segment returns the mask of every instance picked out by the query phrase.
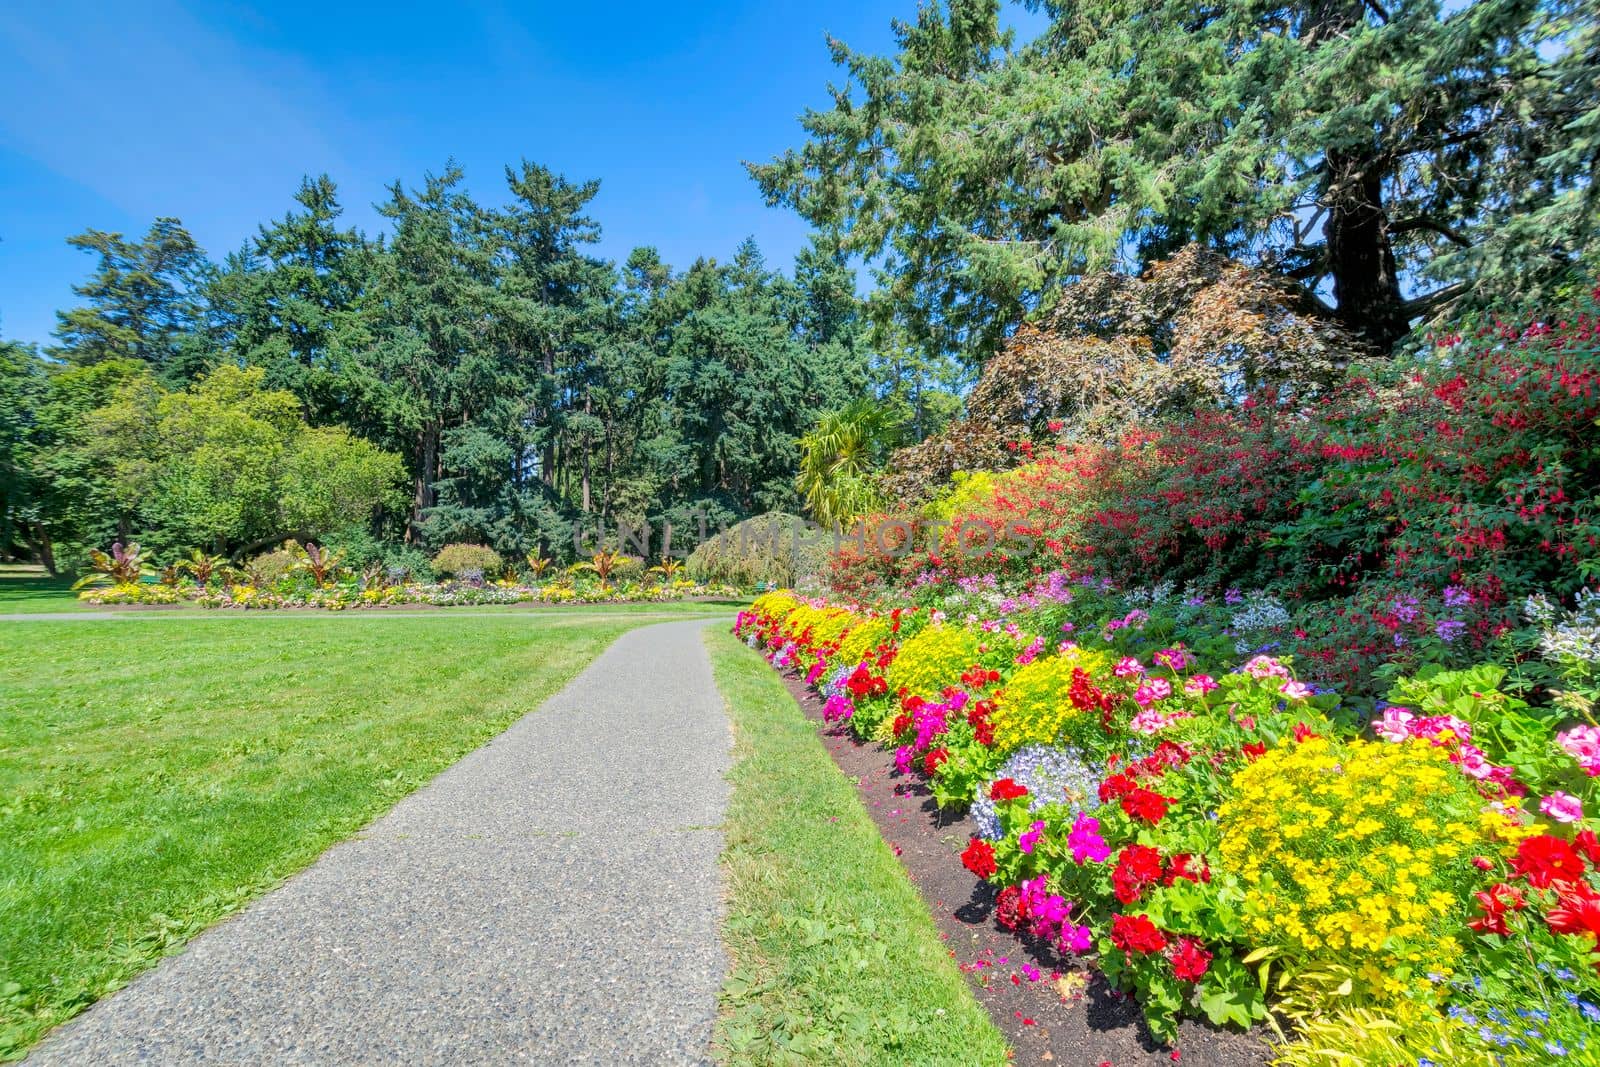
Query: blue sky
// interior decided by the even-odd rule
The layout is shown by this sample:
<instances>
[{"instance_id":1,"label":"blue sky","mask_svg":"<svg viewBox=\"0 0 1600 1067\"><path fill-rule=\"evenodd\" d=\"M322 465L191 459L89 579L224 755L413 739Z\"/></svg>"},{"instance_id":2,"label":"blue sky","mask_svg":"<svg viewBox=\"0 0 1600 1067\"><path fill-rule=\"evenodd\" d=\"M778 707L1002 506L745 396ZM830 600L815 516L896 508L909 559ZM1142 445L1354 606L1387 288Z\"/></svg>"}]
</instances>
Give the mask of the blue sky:
<instances>
[{"instance_id":1,"label":"blue sky","mask_svg":"<svg viewBox=\"0 0 1600 1067\"><path fill-rule=\"evenodd\" d=\"M620 260L635 245L653 244L677 267L702 254L726 258L742 238L753 234L774 264L786 266L805 241L806 225L787 211L767 208L741 166L799 143L799 112L827 104L826 85L839 77L826 52L825 34L876 52L892 47L891 18L914 16L915 0L651 3L311 3L298 0L242 5L167 2L90 4L65 1L0 7L0 297L0 331L8 338L44 342L92 261L63 240L87 227L141 234L156 215L178 215L214 259L239 246L261 222L284 215L302 174L326 171L339 183L348 218L370 233L381 228L371 206L396 177L413 184L454 156L480 199L499 202L503 166L526 157L577 178L603 179L593 213L606 231L601 253Z\"/></svg>"}]
</instances>

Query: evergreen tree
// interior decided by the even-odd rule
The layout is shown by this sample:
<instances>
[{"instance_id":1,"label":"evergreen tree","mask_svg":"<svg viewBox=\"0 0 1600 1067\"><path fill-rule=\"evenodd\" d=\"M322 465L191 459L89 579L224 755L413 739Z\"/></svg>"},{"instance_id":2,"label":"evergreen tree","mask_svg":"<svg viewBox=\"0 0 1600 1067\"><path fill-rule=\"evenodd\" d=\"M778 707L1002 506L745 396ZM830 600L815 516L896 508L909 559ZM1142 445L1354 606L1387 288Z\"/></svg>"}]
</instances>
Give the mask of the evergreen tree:
<instances>
[{"instance_id":1,"label":"evergreen tree","mask_svg":"<svg viewBox=\"0 0 1600 1067\"><path fill-rule=\"evenodd\" d=\"M202 292L211 268L190 234L177 218L159 217L141 241L133 242L116 233L91 229L68 239L68 244L98 257L92 278L73 288L88 304L59 314L56 336L61 343L60 356L80 366L118 359L142 359L169 381L184 381L203 369L208 353Z\"/></svg>"},{"instance_id":2,"label":"evergreen tree","mask_svg":"<svg viewBox=\"0 0 1600 1067\"><path fill-rule=\"evenodd\" d=\"M334 421L350 398L346 370L335 359L333 341L340 317L352 309L362 289L366 269L366 240L359 231L338 226L342 211L333 181L326 175L304 178L294 198L302 209L261 228L248 248L230 257L211 290L228 342L240 360L265 368L268 387L293 391L301 400L309 417L318 422Z\"/></svg>"},{"instance_id":3,"label":"evergreen tree","mask_svg":"<svg viewBox=\"0 0 1600 1067\"><path fill-rule=\"evenodd\" d=\"M1306 306L1323 310L1386 351L1416 321L1472 294L1521 299L1558 278L1596 232L1600 97L1593 20L1569 0L1477 0L1447 13L1440 0L1201 4L1190 0L1039 2L1051 25L1021 48L999 26L999 0L927 0L914 23L896 25L900 52L892 57L864 55L834 42L834 58L851 75L831 110L804 115L808 144L752 171L771 201L790 204L849 252L881 259L884 285L873 303L881 321L897 320L917 345L982 360L1024 313L1051 301L1062 281L1114 262L1140 266L1195 241L1266 266L1300 286Z\"/></svg>"}]
</instances>

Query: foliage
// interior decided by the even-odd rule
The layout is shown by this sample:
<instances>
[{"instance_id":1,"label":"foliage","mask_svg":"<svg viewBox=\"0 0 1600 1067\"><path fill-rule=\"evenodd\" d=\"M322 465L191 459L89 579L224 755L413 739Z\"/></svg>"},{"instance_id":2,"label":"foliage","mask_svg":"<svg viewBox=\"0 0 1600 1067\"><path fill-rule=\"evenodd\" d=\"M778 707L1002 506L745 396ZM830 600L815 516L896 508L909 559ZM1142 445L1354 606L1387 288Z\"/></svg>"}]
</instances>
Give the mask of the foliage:
<instances>
[{"instance_id":1,"label":"foliage","mask_svg":"<svg viewBox=\"0 0 1600 1067\"><path fill-rule=\"evenodd\" d=\"M882 496L872 475L900 429L890 410L869 400L857 400L842 409L824 414L813 429L799 440L800 458L796 486L813 519L825 529L843 528L865 513L881 509Z\"/></svg>"},{"instance_id":2,"label":"foliage","mask_svg":"<svg viewBox=\"0 0 1600 1067\"><path fill-rule=\"evenodd\" d=\"M803 585L819 574L833 544L831 535L812 529L802 518L783 512L770 512L745 520L701 542L686 560L688 573L697 580L722 583L744 587Z\"/></svg>"},{"instance_id":3,"label":"foliage","mask_svg":"<svg viewBox=\"0 0 1600 1067\"><path fill-rule=\"evenodd\" d=\"M872 301L878 318L901 324L917 344L983 361L1027 310L1053 304L1064 281L1125 259L1148 264L1191 242L1245 255L1316 302L1330 292L1336 318L1386 352L1415 320L1469 296L1502 302L1549 295L1592 241L1599 198L1590 177L1596 158L1593 22L1576 5L1484 0L1454 6L1423 0L1384 4L1205 5L1186 0L1041 5L1049 25L1025 43L1003 30L998 0L923 5L914 21L896 23L896 53L871 56L831 40L832 58L846 73L829 109L804 115L805 145L751 171L770 200L790 205L846 250L883 264L884 284Z\"/></svg>"},{"instance_id":4,"label":"foliage","mask_svg":"<svg viewBox=\"0 0 1600 1067\"><path fill-rule=\"evenodd\" d=\"M135 542L125 546L119 542L113 544L109 552L93 550L89 553L89 563L92 570L74 585L74 589L107 584L116 586L135 585L154 572L144 556L140 545Z\"/></svg>"},{"instance_id":5,"label":"foliage","mask_svg":"<svg viewBox=\"0 0 1600 1067\"><path fill-rule=\"evenodd\" d=\"M480 577L499 572L504 564L502 557L492 549L482 545L458 544L445 545L431 560L431 569L438 574L449 577L458 577L467 571L476 571Z\"/></svg>"},{"instance_id":6,"label":"foliage","mask_svg":"<svg viewBox=\"0 0 1600 1067\"><path fill-rule=\"evenodd\" d=\"M288 547L280 547L260 554L251 559L245 569L252 583L259 587L276 587L291 575L297 567L298 561L294 553Z\"/></svg>"}]
</instances>

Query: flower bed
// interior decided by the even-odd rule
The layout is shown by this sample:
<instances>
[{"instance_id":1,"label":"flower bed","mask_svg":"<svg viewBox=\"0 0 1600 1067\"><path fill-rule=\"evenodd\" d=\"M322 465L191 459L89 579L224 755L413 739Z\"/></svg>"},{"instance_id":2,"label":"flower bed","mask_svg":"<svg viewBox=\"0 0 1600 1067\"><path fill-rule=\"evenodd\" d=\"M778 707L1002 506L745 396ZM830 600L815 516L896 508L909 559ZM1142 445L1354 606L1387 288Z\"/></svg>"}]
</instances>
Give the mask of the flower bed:
<instances>
[{"instance_id":1,"label":"flower bed","mask_svg":"<svg viewBox=\"0 0 1600 1067\"><path fill-rule=\"evenodd\" d=\"M185 580L172 583L123 583L90 589L80 594L85 602L97 605L167 605L188 604L217 609L263 610L295 608L336 611L370 608L417 606L445 607L526 604L587 604L664 603L706 598L729 599L740 595L735 589L680 580L657 583L635 582L604 584L595 581L553 582L538 585L472 582L367 584L356 578L320 586L290 580L264 586L250 583L204 585Z\"/></svg>"},{"instance_id":2,"label":"flower bed","mask_svg":"<svg viewBox=\"0 0 1600 1067\"><path fill-rule=\"evenodd\" d=\"M978 828L961 861L1000 893L995 921L1063 961L1090 965L1139 998L1153 1034L1169 1039L1185 1015L1241 1028L1291 1019L1305 1036L1279 1046L1280 1062L1403 1062L1393 1057L1491 1063L1600 1062L1600 842L1596 838L1600 737L1581 683L1542 708L1498 689L1506 673L1494 664L1390 679L1387 699L1372 701L1316 687L1266 647L1280 620L1261 599L1119 592L1107 584L1048 574L1007 595L999 583L970 578L869 607L768 593L739 616L735 631L818 690L827 718L894 750L899 773L926 779L940 806L970 809ZM1582 631L1586 600L1573 615L1529 605L1553 656Z\"/></svg>"}]
</instances>

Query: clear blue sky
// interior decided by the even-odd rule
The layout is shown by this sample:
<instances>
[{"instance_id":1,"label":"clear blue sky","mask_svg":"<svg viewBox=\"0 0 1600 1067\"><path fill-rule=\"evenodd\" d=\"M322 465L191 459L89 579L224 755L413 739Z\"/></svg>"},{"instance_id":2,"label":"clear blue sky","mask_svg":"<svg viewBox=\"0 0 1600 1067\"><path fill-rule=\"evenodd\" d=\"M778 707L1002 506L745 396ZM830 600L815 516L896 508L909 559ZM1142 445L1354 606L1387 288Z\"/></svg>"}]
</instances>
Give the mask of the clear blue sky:
<instances>
[{"instance_id":1,"label":"clear blue sky","mask_svg":"<svg viewBox=\"0 0 1600 1067\"><path fill-rule=\"evenodd\" d=\"M315 3L293 0L243 4L55 1L0 6L0 334L44 343L92 261L63 240L87 227L141 234L156 215L178 215L214 259L239 246L262 221L283 216L302 174L326 171L338 182L348 218L372 234L381 228L371 206L396 177L412 184L454 156L480 200L499 202L503 166L526 156L576 179L598 177L603 183L593 211L605 232L602 254L619 260L635 245L653 244L677 267L702 254L726 258L744 236L755 236L774 265L787 266L805 240L806 225L787 211L766 208L740 161L765 159L801 141L796 119L805 107L827 105L826 85L839 76L827 57L825 34L876 52L891 48L890 19L914 17L915 0L646 3Z\"/></svg>"}]
</instances>

